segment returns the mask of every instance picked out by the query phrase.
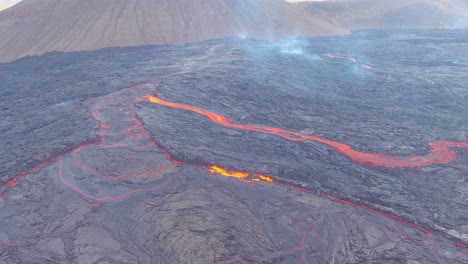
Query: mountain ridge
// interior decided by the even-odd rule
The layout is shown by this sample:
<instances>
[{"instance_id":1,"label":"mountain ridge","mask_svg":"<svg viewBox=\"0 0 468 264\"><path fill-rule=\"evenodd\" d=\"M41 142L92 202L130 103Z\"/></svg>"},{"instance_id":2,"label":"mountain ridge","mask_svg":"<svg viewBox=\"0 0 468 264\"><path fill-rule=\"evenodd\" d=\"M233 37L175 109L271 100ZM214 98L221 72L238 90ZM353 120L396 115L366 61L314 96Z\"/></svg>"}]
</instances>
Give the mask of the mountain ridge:
<instances>
[{"instance_id":1,"label":"mountain ridge","mask_svg":"<svg viewBox=\"0 0 468 264\"><path fill-rule=\"evenodd\" d=\"M344 0L340 1L306 2L294 3L297 7L328 21L353 29L376 29L381 28L404 29L449 29L464 28L468 27L468 3L460 0L396 0L392 1L382 0Z\"/></svg>"},{"instance_id":2,"label":"mountain ridge","mask_svg":"<svg viewBox=\"0 0 468 264\"><path fill-rule=\"evenodd\" d=\"M229 0L67 0L25 0L16 5L0 12L0 55L0 62L8 62L29 55L39 55L51 51L74 51L91 50L110 47L168 44L178 44L201 41L216 38L233 37L244 35L252 38L265 39L273 39L300 36L304 37L347 34L351 32L299 10L285 0L253 0L249 1Z\"/></svg>"}]
</instances>

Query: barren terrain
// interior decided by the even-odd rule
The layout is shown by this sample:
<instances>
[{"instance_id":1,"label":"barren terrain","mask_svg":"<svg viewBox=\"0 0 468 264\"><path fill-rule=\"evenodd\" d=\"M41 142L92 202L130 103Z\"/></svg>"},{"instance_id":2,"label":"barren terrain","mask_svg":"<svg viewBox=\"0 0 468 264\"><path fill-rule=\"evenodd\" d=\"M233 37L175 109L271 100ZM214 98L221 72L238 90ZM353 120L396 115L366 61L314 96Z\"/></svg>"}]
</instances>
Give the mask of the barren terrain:
<instances>
[{"instance_id":1,"label":"barren terrain","mask_svg":"<svg viewBox=\"0 0 468 264\"><path fill-rule=\"evenodd\" d=\"M247 39L224 39L179 46L156 46L117 48L89 52L53 53L0 65L2 131L0 163L0 262L51 263L466 263L468 259L467 193L468 113L467 60L461 55L467 47L468 31L360 31L351 36L273 41L255 41Z\"/></svg>"},{"instance_id":2,"label":"barren terrain","mask_svg":"<svg viewBox=\"0 0 468 264\"><path fill-rule=\"evenodd\" d=\"M250 38L265 39L272 39L301 36L305 37L349 34L350 31L339 27L296 8L284 0L251 0L247 1L229 0L66 0L24 0L18 4L0 13L0 62L9 62L28 55L38 55L53 51L74 51L93 50L109 47L137 46L155 44L181 44L217 38L245 36Z\"/></svg>"}]
</instances>

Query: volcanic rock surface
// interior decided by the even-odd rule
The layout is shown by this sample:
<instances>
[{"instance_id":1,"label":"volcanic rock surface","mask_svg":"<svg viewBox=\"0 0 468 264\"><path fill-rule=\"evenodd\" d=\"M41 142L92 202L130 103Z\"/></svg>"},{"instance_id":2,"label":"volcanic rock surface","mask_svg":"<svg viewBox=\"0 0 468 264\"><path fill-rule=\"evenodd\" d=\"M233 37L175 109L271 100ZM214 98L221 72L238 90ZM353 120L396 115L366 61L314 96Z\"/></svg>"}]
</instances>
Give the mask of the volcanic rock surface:
<instances>
[{"instance_id":1,"label":"volcanic rock surface","mask_svg":"<svg viewBox=\"0 0 468 264\"><path fill-rule=\"evenodd\" d=\"M8 62L24 56L41 54L52 51L68 51L91 50L109 47L136 46L152 44L178 44L225 37L247 36L252 38L271 39L287 37L348 34L348 31L293 7L290 3L283 0L251 0L247 1L233 0L66 0L26 0L0 13L0 62Z\"/></svg>"},{"instance_id":2,"label":"volcanic rock surface","mask_svg":"<svg viewBox=\"0 0 468 264\"><path fill-rule=\"evenodd\" d=\"M468 116L467 60L461 55L467 48L468 31L429 30L425 31L360 31L351 36L281 41L259 41L235 39L216 40L181 46L153 46L116 48L90 52L52 53L0 65L0 78L2 103L0 175L0 261L8 264L22 261L29 263L468 263L466 219ZM447 150L430 155L432 142L453 142ZM362 155L348 155L349 147Z\"/></svg>"},{"instance_id":3,"label":"volcanic rock surface","mask_svg":"<svg viewBox=\"0 0 468 264\"><path fill-rule=\"evenodd\" d=\"M398 28L409 29L446 28L451 29L468 27L468 2L463 0L397 0L393 1L381 0L336 0L338 1L310 2L304 2L296 3L297 6L325 20L342 25L349 28L354 29L389 28L394 29Z\"/></svg>"}]
</instances>

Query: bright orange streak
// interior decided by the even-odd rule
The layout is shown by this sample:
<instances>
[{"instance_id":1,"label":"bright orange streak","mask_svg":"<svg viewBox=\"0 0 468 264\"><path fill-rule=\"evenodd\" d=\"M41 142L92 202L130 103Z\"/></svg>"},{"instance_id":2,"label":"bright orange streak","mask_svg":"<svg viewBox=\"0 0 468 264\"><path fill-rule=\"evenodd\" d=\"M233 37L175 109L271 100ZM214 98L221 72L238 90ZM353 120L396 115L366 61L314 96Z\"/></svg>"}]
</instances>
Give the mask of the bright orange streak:
<instances>
[{"instance_id":1,"label":"bright orange streak","mask_svg":"<svg viewBox=\"0 0 468 264\"><path fill-rule=\"evenodd\" d=\"M468 245L458 242L454 244L456 245L456 246L468 249Z\"/></svg>"},{"instance_id":2,"label":"bright orange streak","mask_svg":"<svg viewBox=\"0 0 468 264\"><path fill-rule=\"evenodd\" d=\"M13 186L17 180L17 178L14 178L10 180L6 183L6 186Z\"/></svg>"},{"instance_id":3,"label":"bright orange streak","mask_svg":"<svg viewBox=\"0 0 468 264\"><path fill-rule=\"evenodd\" d=\"M313 141L325 144L346 156L357 163L361 164L384 167L421 167L436 164L441 164L448 163L457 159L457 154L449 148L455 147L462 148L468 148L468 142L437 141L429 144L431 147L431 152L425 155L404 157L389 154L371 153L354 150L351 146L338 142L329 140L315 136L302 134L297 132L285 129L273 127L254 125L246 125L233 123L225 116L188 105L170 102L161 99L151 95L147 95L139 100L142 101L147 101L152 103L179 109L191 111L205 116L214 123L227 127L274 135L278 136L290 141L296 142Z\"/></svg>"},{"instance_id":4,"label":"bright orange streak","mask_svg":"<svg viewBox=\"0 0 468 264\"><path fill-rule=\"evenodd\" d=\"M235 171L228 170L220 167L218 166L212 166L210 167L210 171L213 175L214 173L222 175L226 177L230 177L237 178L244 182L248 183L264 181L267 182L272 183L276 182L275 180L268 176L260 174L254 174L252 175L258 178L255 178L247 179L251 174L247 172Z\"/></svg>"},{"instance_id":5,"label":"bright orange streak","mask_svg":"<svg viewBox=\"0 0 468 264\"><path fill-rule=\"evenodd\" d=\"M263 175L258 175L259 178L264 181L272 183L275 182L273 181L275 180L270 177Z\"/></svg>"},{"instance_id":6,"label":"bright orange streak","mask_svg":"<svg viewBox=\"0 0 468 264\"><path fill-rule=\"evenodd\" d=\"M210 168L210 172L212 173L216 173L222 175L226 177L232 177L236 178L243 179L247 178L249 175L250 174L245 172L233 171L227 170L217 166L211 166Z\"/></svg>"},{"instance_id":7,"label":"bright orange streak","mask_svg":"<svg viewBox=\"0 0 468 264\"><path fill-rule=\"evenodd\" d=\"M207 116L211 121L224 126L263 133L267 133L276 135L291 141L298 142L309 140L320 142L332 146L336 150L346 155L347 151L353 151L356 153L373 155L381 157L392 157L396 160L413 162L426 157L434 155L434 149L439 148L444 157L444 155L453 153L455 160L456 154L447 147L467 147L468 142L462 142L460 143L445 141L431 143L433 150L430 154L423 156L416 156L404 159L389 155L368 153L352 150L350 146L336 142L309 135L305 135L289 130L278 128L261 126L234 124L227 117L214 113L186 105L168 102L153 96L148 95L137 100L142 101L149 101L153 103L191 111ZM157 186L150 188L132 190L118 196L97 197L83 191L78 187L66 181L64 177L62 168L64 153L58 158L58 175L63 184L69 187L80 194L88 198L99 201L113 201L118 200L135 193L157 190L165 187L171 182L172 176L168 177L165 182ZM224 176L238 178L243 182L254 182L265 181L271 183L278 183L308 193L312 191L301 186L279 181L261 174L250 174L246 172L231 171L215 166L210 167L211 173L218 173ZM380 215L384 217L396 220L403 224L416 229L428 235L430 239L431 246L429 248L433 255L440 258L440 257L433 249L432 232L426 229L419 227L400 218L366 206L358 204L321 193L321 196L330 200L351 206L361 208ZM99 121L99 128L97 131L101 138L97 142L80 146L73 153L83 147L91 145L105 144L105 136L110 135L109 130L111 126L105 123L100 117L99 111L95 111L89 115ZM157 145L143 126L136 116L136 106L132 104L132 118L135 123L134 128L126 131L129 133L135 130L141 130L143 134L138 134L137 141L142 139L142 135L145 135L152 143L145 145L136 145L135 148L144 148L149 146L153 147ZM308 231L314 232L316 228L316 221L315 219L312 228L305 231L304 230L300 246L293 249L297 249L304 250L304 245ZM132 140L133 135L129 135L123 143L101 146L108 148L122 146L129 146L128 141ZM5 187L14 185L18 177L26 176L27 172L25 171L8 181ZM39 169L55 160L55 158L42 163L31 170ZM94 205L91 209L90 214L94 213L102 205ZM411 240L415 241L395 226L391 224L401 234ZM468 248L468 245L458 242L455 245L464 249ZM167 159L172 161L176 164L182 164L182 162L174 160L167 153ZM237 257L227 261L229 262L233 260L242 262L242 259ZM140 176L138 174L123 176L118 178ZM302 264L305 252L299 257ZM250 176L257 177L252 179L245 179ZM362 163L368 163L373 164L370 160ZM10 248L15 245L10 243L8 246ZM207 166L198 165L207 169ZM0 192L0 198L4 193ZM105 98L100 101L105 102Z\"/></svg>"}]
</instances>

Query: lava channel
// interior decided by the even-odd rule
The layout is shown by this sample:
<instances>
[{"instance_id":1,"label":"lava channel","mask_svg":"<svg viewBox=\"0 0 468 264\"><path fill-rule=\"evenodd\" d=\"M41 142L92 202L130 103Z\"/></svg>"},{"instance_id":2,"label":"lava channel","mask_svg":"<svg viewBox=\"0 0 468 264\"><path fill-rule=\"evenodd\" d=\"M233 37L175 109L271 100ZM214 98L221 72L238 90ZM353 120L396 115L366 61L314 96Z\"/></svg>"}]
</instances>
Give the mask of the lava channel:
<instances>
[{"instance_id":1,"label":"lava channel","mask_svg":"<svg viewBox=\"0 0 468 264\"><path fill-rule=\"evenodd\" d=\"M422 167L437 164L442 164L449 163L457 159L457 153L450 148L468 148L468 142L438 141L430 143L431 151L425 155L418 155L407 157L390 154L362 152L354 149L350 146L346 144L322 138L317 136L302 134L295 131L274 127L233 123L227 117L220 114L201 109L188 105L166 101L153 95L147 95L139 99L139 101L146 101L151 103L178 109L194 112L205 116L211 121L216 124L231 128L275 135L293 142L299 142L312 141L321 143L329 146L346 156L350 159L359 164L381 167Z\"/></svg>"},{"instance_id":2,"label":"lava channel","mask_svg":"<svg viewBox=\"0 0 468 264\"><path fill-rule=\"evenodd\" d=\"M418 167L450 162L458 157L451 147L468 148L468 142L459 142L441 141L432 143L432 152L423 156L401 157L385 154L359 152L345 144L285 129L265 126L236 124L232 122L225 116L187 105L169 102L148 94L154 93L160 78L154 78L149 82L125 89L102 98L93 107L90 115L100 123L97 132L100 138L97 142L82 145L70 152L40 164L32 170L37 170L57 160L58 176L61 183L87 198L98 201L116 201L136 193L160 190L168 186L176 173L181 162L173 159L166 150L158 146L136 115L137 107L133 102L136 97L138 101L145 101L169 107L191 111L205 116L215 123L227 127L275 135L293 142L314 141L328 145L358 163L386 167ZM395 225L390 223L398 233L419 247L427 248L435 257L441 258L433 248L434 244L432 232L395 216L377 210L367 206L358 204L322 193L321 196L330 200L377 214L389 220L394 220L425 235L427 239L425 245L418 242ZM231 178L235 178L247 183L260 182L279 184L305 192L311 192L311 190L285 182L260 174L228 170L215 165L197 165L207 169L213 174ZM308 235L314 233L316 229L315 221L302 231L302 236L298 245L290 250L280 252L280 254L289 254L289 252L302 252L299 261L303 262L305 245ZM6 183L2 190L13 186L19 178L25 176L28 172L23 172ZM468 248L465 244L458 242L454 245L464 250ZM226 262L241 261L241 257ZM139 161L131 162L132 158Z\"/></svg>"},{"instance_id":3,"label":"lava channel","mask_svg":"<svg viewBox=\"0 0 468 264\"><path fill-rule=\"evenodd\" d=\"M137 107L132 101L146 92L154 91L159 82L158 77L149 82L125 89L102 98L93 105L90 115L100 123L97 132L100 139L96 142L79 146L68 154L60 156L58 160L58 177L63 184L87 198L98 201L115 201L136 193L153 191L161 189L169 185L174 174L178 169L179 162L173 160L165 150L157 145L136 115Z\"/></svg>"}]
</instances>

